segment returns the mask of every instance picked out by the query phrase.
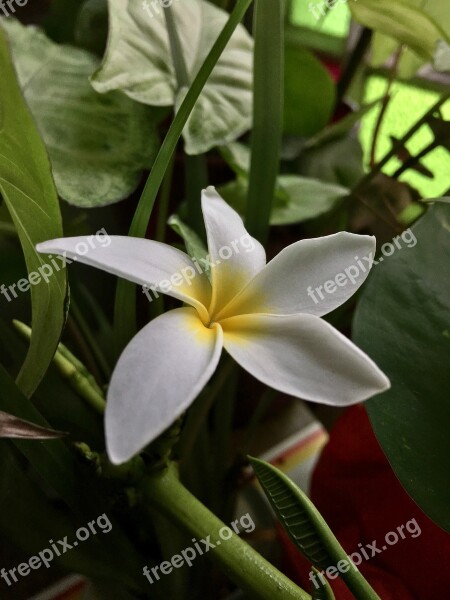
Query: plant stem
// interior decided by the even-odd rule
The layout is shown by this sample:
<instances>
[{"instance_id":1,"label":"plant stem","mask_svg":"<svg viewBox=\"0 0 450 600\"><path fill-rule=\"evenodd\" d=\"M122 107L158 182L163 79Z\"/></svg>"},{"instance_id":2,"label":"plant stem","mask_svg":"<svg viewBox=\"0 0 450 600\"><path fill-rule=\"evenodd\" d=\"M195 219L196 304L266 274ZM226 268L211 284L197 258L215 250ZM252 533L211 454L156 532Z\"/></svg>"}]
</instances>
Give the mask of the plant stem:
<instances>
[{"instance_id":1,"label":"plant stem","mask_svg":"<svg viewBox=\"0 0 450 600\"><path fill-rule=\"evenodd\" d=\"M151 474L144 481L141 488L146 501L182 529L200 540L208 538L215 544L215 548L210 550L211 557L238 586L251 597L260 600L310 600L310 596L280 572L234 532L226 542L219 533L224 534L225 525L182 485L178 478L175 465L171 464L168 468ZM215 542L221 541L220 545Z\"/></svg>"},{"instance_id":2,"label":"plant stem","mask_svg":"<svg viewBox=\"0 0 450 600\"><path fill-rule=\"evenodd\" d=\"M284 4L282 0L256 0L254 16L254 34L255 40L254 63L254 87L253 111L254 123L251 139L251 165L249 179L248 201L246 211L246 226L250 233L264 243L268 235L271 211L279 168L279 161L283 119L284 85Z\"/></svg>"}]
</instances>

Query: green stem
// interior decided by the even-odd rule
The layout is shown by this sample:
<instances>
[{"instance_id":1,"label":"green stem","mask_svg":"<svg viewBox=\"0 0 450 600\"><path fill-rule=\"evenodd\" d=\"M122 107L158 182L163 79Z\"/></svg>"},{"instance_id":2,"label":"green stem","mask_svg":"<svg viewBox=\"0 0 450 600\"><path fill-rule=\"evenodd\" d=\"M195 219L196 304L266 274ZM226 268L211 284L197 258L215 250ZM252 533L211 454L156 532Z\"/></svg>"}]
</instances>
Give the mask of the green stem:
<instances>
[{"instance_id":1,"label":"green stem","mask_svg":"<svg viewBox=\"0 0 450 600\"><path fill-rule=\"evenodd\" d=\"M251 139L251 162L247 208L246 213L246 225L251 234L264 243L268 236L270 216L279 168L280 147L283 122L284 74L284 7L283 0L255 0L254 25L255 48L254 59L254 104L253 108L254 124Z\"/></svg>"},{"instance_id":2,"label":"green stem","mask_svg":"<svg viewBox=\"0 0 450 600\"><path fill-rule=\"evenodd\" d=\"M213 47L204 62L188 91L174 119L157 156L141 197L130 228L129 235L135 237L144 237L157 195L169 163L188 119L196 102L215 66L236 28L244 16L252 0L239 0ZM116 348L119 352L133 336L136 331L135 285L119 279L116 293L115 312L116 338Z\"/></svg>"},{"instance_id":3,"label":"green stem","mask_svg":"<svg viewBox=\"0 0 450 600\"><path fill-rule=\"evenodd\" d=\"M418 164L420 160L426 156L435 149L441 145L440 141L439 139L435 139L421 151L416 155L409 158L397 169L393 175L393 178L397 178L401 176L404 172Z\"/></svg>"},{"instance_id":4,"label":"green stem","mask_svg":"<svg viewBox=\"0 0 450 600\"><path fill-rule=\"evenodd\" d=\"M169 468L152 474L145 479L142 488L145 500L153 507L179 526L183 530L194 536L199 540L208 538L214 543L220 540L221 544L210 550L210 555L235 584L251 597L260 600L310 600L310 596L275 568L235 533L226 542L219 533L224 534L225 525L182 485L178 478L175 466L171 464Z\"/></svg>"}]
</instances>

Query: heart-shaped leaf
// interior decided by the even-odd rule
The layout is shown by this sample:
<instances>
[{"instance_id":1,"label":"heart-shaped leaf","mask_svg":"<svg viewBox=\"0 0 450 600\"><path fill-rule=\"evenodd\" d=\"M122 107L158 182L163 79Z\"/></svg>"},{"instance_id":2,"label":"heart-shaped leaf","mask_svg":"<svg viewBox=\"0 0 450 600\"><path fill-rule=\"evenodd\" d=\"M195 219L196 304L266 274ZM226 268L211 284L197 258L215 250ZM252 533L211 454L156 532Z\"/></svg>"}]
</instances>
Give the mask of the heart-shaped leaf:
<instances>
[{"instance_id":1,"label":"heart-shaped leaf","mask_svg":"<svg viewBox=\"0 0 450 600\"><path fill-rule=\"evenodd\" d=\"M86 51L53 43L39 29L23 26L15 19L2 19L1 24L10 37L13 59L25 98L46 144L52 165L53 174L59 195L71 204L84 207L98 207L124 199L132 193L138 184L142 171L151 167L159 145L150 109L144 107L117 93L102 95L96 93L89 82L89 76L98 68L99 59Z\"/></svg>"},{"instance_id":2,"label":"heart-shaped leaf","mask_svg":"<svg viewBox=\"0 0 450 600\"><path fill-rule=\"evenodd\" d=\"M375 433L397 476L406 490L427 515L443 528L450 532L450 486L448 472L448 458L450 454L450 406L448 394L450 387L450 280L447 273L450 260L450 203L437 201L412 229L415 238L408 234L410 248L397 251L373 272L362 294L355 317L353 330L355 342L374 360L390 379L391 387L382 397L368 400L367 407Z\"/></svg>"},{"instance_id":3,"label":"heart-shaped leaf","mask_svg":"<svg viewBox=\"0 0 450 600\"><path fill-rule=\"evenodd\" d=\"M35 249L36 243L63 236L60 211L46 150L21 94L10 58L5 33L0 30L0 192L10 213L20 239L31 281L21 280L31 289L33 333L29 350L24 364L18 377L18 385L28 397L34 392L50 364L65 322L65 303L67 287L65 270L46 263L43 258ZM17 295L17 289L9 287L11 302Z\"/></svg>"},{"instance_id":4,"label":"heart-shaped leaf","mask_svg":"<svg viewBox=\"0 0 450 600\"><path fill-rule=\"evenodd\" d=\"M195 77L218 36L228 19L228 13L203 0L176 1L170 8L164 9L156 3L147 4L147 11L140 0L109 0L110 31L107 51L102 66L91 80L96 90L102 93L119 89L138 102L155 106L174 106L178 109L187 92L186 88L178 89L164 14L165 10L172 10L190 82ZM183 133L188 154L200 154L217 145L229 143L251 127L253 43L252 39L243 26L238 26L212 73L189 118Z\"/></svg>"}]
</instances>

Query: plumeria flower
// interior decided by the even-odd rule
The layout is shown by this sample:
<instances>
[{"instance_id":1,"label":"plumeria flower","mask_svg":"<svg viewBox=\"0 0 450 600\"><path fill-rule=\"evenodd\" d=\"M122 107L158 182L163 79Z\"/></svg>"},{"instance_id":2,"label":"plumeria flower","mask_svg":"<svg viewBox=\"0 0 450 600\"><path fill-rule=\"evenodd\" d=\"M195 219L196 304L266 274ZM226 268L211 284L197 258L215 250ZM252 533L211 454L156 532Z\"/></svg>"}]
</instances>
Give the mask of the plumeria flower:
<instances>
[{"instance_id":1,"label":"plumeria flower","mask_svg":"<svg viewBox=\"0 0 450 600\"><path fill-rule=\"evenodd\" d=\"M207 233L211 280L188 255L168 245L150 240L112 235L110 245L93 246L85 253L87 237L57 239L37 245L38 252L62 254L178 299L187 305L167 312L147 324L131 341L123 352L114 371L108 391L105 421L107 450L112 463L119 464L131 458L159 435L189 407L215 371L223 348L246 370L265 384L286 394L323 404L345 406L362 401L389 388L389 381L368 356L321 318L351 297L367 276L370 265L331 293L312 294L307 292L334 278L361 257L374 256L375 238L342 232L322 238L302 240L287 247L266 265L265 248L248 234L240 217L218 194L214 188L210 187L202 194L202 208Z\"/></svg>"}]
</instances>

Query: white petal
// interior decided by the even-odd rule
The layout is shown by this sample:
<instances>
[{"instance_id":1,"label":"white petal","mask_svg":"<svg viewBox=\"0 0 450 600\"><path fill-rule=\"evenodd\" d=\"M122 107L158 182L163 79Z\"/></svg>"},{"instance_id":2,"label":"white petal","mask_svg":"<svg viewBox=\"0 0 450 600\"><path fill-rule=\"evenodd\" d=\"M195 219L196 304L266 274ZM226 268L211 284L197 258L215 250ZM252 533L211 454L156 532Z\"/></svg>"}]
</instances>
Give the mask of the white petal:
<instances>
[{"instance_id":1,"label":"white petal","mask_svg":"<svg viewBox=\"0 0 450 600\"><path fill-rule=\"evenodd\" d=\"M205 385L217 367L223 344L223 338L220 326L209 329L203 325L193 308L180 308L164 314L151 322L134 337L122 354L114 371L108 392L105 419L107 449L110 460L117 465L130 459L172 424L189 406Z\"/></svg>"},{"instance_id":2,"label":"white petal","mask_svg":"<svg viewBox=\"0 0 450 600\"><path fill-rule=\"evenodd\" d=\"M326 237L302 240L287 247L279 253L221 313L220 318L247 313L284 314L306 313L321 316L330 312L342 304L355 293L367 277L371 267L369 257L373 258L375 252L376 242L374 237L341 232Z\"/></svg>"},{"instance_id":3,"label":"white petal","mask_svg":"<svg viewBox=\"0 0 450 600\"><path fill-rule=\"evenodd\" d=\"M221 322L224 333L224 345L226 349L235 360L255 377L267 385L290 395L319 403L340 406L347 406L367 399L389 388L389 381L370 358L330 325L318 317L304 314L284 316L260 315L255 314L230 318Z\"/></svg>"},{"instance_id":4,"label":"white petal","mask_svg":"<svg viewBox=\"0 0 450 600\"><path fill-rule=\"evenodd\" d=\"M202 305L208 308L211 292L211 286L205 274L198 271L190 257L186 254L168 245L146 239L121 236L100 236L99 235L55 239L36 245L38 252L63 255L88 265L93 266L151 289L147 292L151 298L155 297L154 290L165 293L202 310Z\"/></svg>"},{"instance_id":5,"label":"white petal","mask_svg":"<svg viewBox=\"0 0 450 600\"><path fill-rule=\"evenodd\" d=\"M241 218L220 196L213 187L208 187L202 194L202 206L208 241L208 247L212 268L212 297L209 313L213 314L228 303L266 264L265 250L262 245L247 232Z\"/></svg>"}]
</instances>

